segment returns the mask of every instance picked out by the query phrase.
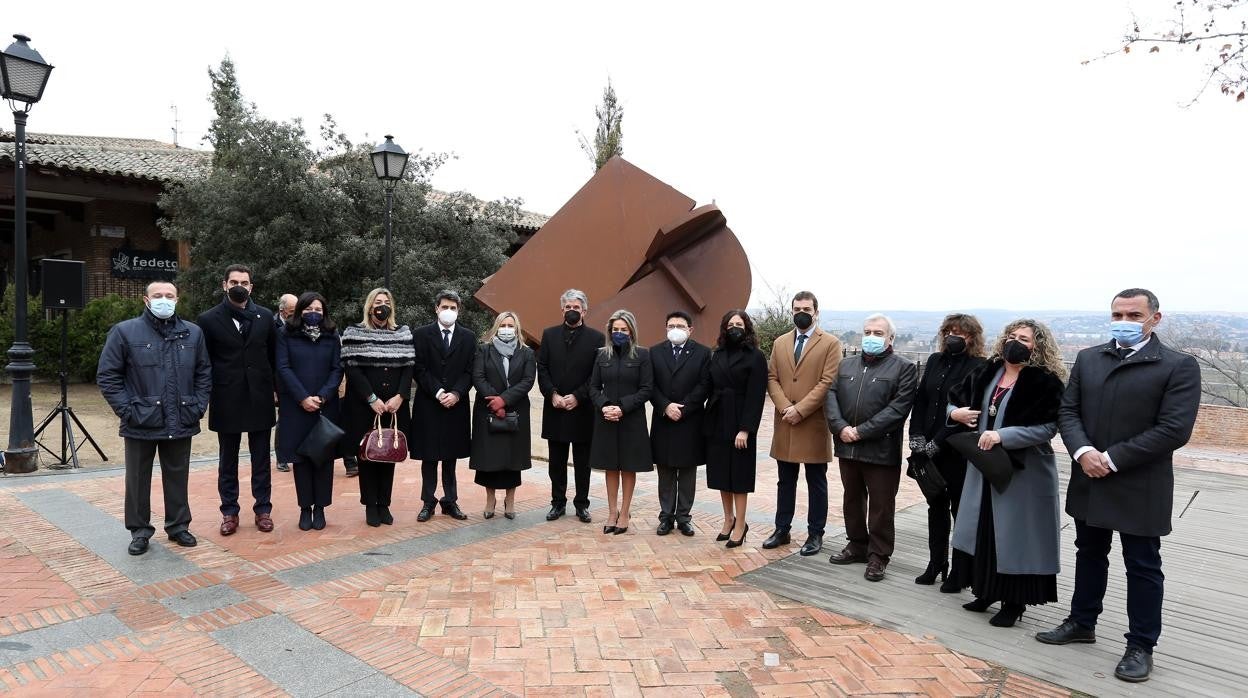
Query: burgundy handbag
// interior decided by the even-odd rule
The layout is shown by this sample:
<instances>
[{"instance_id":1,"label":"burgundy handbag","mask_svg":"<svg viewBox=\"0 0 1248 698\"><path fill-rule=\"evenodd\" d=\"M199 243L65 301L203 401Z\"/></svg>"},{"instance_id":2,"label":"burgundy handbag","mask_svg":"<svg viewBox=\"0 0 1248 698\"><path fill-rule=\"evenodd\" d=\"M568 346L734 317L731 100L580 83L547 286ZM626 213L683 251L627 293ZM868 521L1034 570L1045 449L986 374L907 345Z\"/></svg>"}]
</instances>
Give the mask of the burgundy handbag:
<instances>
[{"instance_id":1,"label":"burgundy handbag","mask_svg":"<svg viewBox=\"0 0 1248 698\"><path fill-rule=\"evenodd\" d=\"M381 415L376 415L374 429L366 433L361 440L358 453L360 459L374 462L395 463L402 463L408 459L409 454L406 436L403 432L397 428L397 416L392 416L391 428L382 428L381 421Z\"/></svg>"}]
</instances>

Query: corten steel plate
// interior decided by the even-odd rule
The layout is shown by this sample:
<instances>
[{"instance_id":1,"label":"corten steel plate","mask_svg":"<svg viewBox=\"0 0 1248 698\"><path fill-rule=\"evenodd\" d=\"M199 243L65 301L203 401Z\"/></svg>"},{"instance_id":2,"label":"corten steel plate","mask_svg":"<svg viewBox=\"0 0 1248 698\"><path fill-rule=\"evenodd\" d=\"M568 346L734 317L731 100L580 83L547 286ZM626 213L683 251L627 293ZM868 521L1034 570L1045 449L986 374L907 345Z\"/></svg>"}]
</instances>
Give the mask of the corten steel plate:
<instances>
[{"instance_id":1,"label":"corten steel plate","mask_svg":"<svg viewBox=\"0 0 1248 698\"><path fill-rule=\"evenodd\" d=\"M579 288L589 296L588 325L602 330L611 313L622 308L632 311L638 319L639 342L646 346L663 340L666 312L683 309L694 318L696 339L713 346L721 316L730 309L746 307L751 289L749 258L715 205L694 208L695 201L617 156L600 169L499 271L487 279L474 297L493 312L514 311L520 316L526 338L536 345L544 328L563 322L559 297L567 288Z\"/></svg>"}]
</instances>

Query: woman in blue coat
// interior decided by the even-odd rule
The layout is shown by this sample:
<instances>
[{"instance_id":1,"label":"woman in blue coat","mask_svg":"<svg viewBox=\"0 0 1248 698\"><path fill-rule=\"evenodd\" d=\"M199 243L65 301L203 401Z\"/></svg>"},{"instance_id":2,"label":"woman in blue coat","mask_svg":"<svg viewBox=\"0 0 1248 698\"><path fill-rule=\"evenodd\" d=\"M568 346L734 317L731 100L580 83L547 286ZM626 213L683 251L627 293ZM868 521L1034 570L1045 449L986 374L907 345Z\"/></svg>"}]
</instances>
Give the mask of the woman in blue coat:
<instances>
[{"instance_id":1,"label":"woman in blue coat","mask_svg":"<svg viewBox=\"0 0 1248 698\"><path fill-rule=\"evenodd\" d=\"M297 449L315 425L320 414L339 424L338 388L343 376L340 358L340 341L334 325L326 312L326 301L318 292L305 292L299 299L292 317L278 334L276 357L279 380L279 422L277 452L279 462L292 462L298 503L301 511L299 525L300 530L325 528L324 509L332 503L332 462L314 462L297 453Z\"/></svg>"}]
</instances>

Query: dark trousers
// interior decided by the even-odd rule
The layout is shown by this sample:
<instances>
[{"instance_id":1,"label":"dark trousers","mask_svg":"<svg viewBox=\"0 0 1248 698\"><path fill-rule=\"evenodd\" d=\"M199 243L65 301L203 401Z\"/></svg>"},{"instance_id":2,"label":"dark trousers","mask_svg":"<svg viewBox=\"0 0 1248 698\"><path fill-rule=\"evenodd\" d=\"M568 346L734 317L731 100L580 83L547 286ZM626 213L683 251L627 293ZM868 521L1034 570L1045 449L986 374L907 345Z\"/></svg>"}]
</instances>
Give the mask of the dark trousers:
<instances>
[{"instance_id":1,"label":"dark trousers","mask_svg":"<svg viewBox=\"0 0 1248 698\"><path fill-rule=\"evenodd\" d=\"M239 499L239 455L242 433L218 433L219 450L218 489L221 500L220 509L223 515L237 516L240 512ZM270 430L266 429L247 433L251 472L251 490L254 501L253 510L256 514L270 513L272 509L271 498Z\"/></svg>"},{"instance_id":2,"label":"dark trousers","mask_svg":"<svg viewBox=\"0 0 1248 698\"><path fill-rule=\"evenodd\" d=\"M938 470L946 482L946 486L940 494L927 498L928 510L928 524L929 560L936 562L947 561L949 557L949 545L952 521L956 519L965 477L967 464L965 460L959 457L951 458L942 453L934 461Z\"/></svg>"},{"instance_id":3,"label":"dark trousers","mask_svg":"<svg viewBox=\"0 0 1248 698\"><path fill-rule=\"evenodd\" d=\"M588 509L589 505L590 468L588 464L591 442L568 442L548 440L549 475L551 480L552 494L551 502L553 507L562 509L566 507L567 499L567 472L569 445L573 457L575 491L573 506L578 509Z\"/></svg>"},{"instance_id":4,"label":"dark trousers","mask_svg":"<svg viewBox=\"0 0 1248 698\"><path fill-rule=\"evenodd\" d=\"M299 458L292 465L294 479L298 505L302 508L309 508L314 506L327 507L332 503L333 475L333 461L318 463Z\"/></svg>"},{"instance_id":5,"label":"dark trousers","mask_svg":"<svg viewBox=\"0 0 1248 698\"><path fill-rule=\"evenodd\" d=\"M1140 536L1119 532L1127 581L1127 609L1130 629L1125 635L1128 645L1139 647L1151 653L1161 633L1164 583L1159 537ZM1107 586L1109 565L1108 556L1112 547L1113 530L1090 525L1076 518L1076 559L1075 582L1068 619L1093 629L1103 608L1103 600Z\"/></svg>"},{"instance_id":6,"label":"dark trousers","mask_svg":"<svg viewBox=\"0 0 1248 698\"><path fill-rule=\"evenodd\" d=\"M895 534L894 517L901 470L899 466L881 465L841 458L838 463L844 491L843 500L843 511L849 551L857 555L866 554L871 559L887 565L894 548Z\"/></svg>"},{"instance_id":7,"label":"dark trousers","mask_svg":"<svg viewBox=\"0 0 1248 698\"><path fill-rule=\"evenodd\" d=\"M391 500L395 469L395 464L358 460L358 472L361 502L365 506L376 505L389 507Z\"/></svg>"},{"instance_id":8,"label":"dark trousers","mask_svg":"<svg viewBox=\"0 0 1248 698\"><path fill-rule=\"evenodd\" d=\"M805 472L808 494L808 508L807 525L808 535L823 535L827 518L828 500L827 477L827 463L805 463ZM775 523L776 529L786 529L790 527L796 510L796 493L799 464L783 461L777 461L779 478L777 486L777 508Z\"/></svg>"},{"instance_id":9,"label":"dark trousers","mask_svg":"<svg viewBox=\"0 0 1248 698\"><path fill-rule=\"evenodd\" d=\"M167 534L171 535L187 530L192 519L188 499L189 464L192 439L188 438L156 441L125 438L125 488L124 515L126 528L131 532L133 538L142 537L150 538L156 531L151 525L151 484L154 458L159 451L165 514L164 527Z\"/></svg>"},{"instance_id":10,"label":"dark trousers","mask_svg":"<svg viewBox=\"0 0 1248 698\"><path fill-rule=\"evenodd\" d=\"M436 493L438 482L439 460L424 460L421 465L422 479L422 486L421 497L425 505L432 506L439 502ZM443 496L440 501L443 506L457 503L457 485L455 469L456 459L441 460L441 476L443 492Z\"/></svg>"},{"instance_id":11,"label":"dark trousers","mask_svg":"<svg viewBox=\"0 0 1248 698\"><path fill-rule=\"evenodd\" d=\"M694 498L698 470L696 466L679 468L656 465L658 476L658 496L661 508L660 521L674 521L680 523L690 522L691 518L690 513Z\"/></svg>"}]
</instances>

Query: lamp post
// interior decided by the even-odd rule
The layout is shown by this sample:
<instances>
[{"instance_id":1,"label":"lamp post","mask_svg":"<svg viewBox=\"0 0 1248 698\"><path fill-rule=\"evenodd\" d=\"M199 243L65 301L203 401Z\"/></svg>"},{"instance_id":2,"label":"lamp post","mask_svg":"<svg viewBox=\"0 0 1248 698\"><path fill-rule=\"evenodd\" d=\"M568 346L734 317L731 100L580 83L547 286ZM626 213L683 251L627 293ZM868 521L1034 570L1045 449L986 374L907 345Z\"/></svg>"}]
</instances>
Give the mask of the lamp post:
<instances>
[{"instance_id":1,"label":"lamp post","mask_svg":"<svg viewBox=\"0 0 1248 698\"><path fill-rule=\"evenodd\" d=\"M386 196L384 286L391 289L392 249L392 218L393 194L396 183L402 178L409 156L402 148L393 142L393 136L385 135L385 142L377 147L371 154L372 162L377 178L384 183Z\"/></svg>"},{"instance_id":2,"label":"lamp post","mask_svg":"<svg viewBox=\"0 0 1248 698\"><path fill-rule=\"evenodd\" d=\"M20 34L14 34L15 41L0 56L0 97L7 99L14 115L15 127L14 153L15 203L14 245L15 253L15 328L14 342L7 352L10 362L6 367L12 378L12 390L8 446L5 452L5 473L26 473L35 471L38 466L38 450L34 441L32 408L30 389L34 352L27 339L27 251L25 126L31 106L40 100L53 67L45 62L38 52L28 46L29 38Z\"/></svg>"}]
</instances>

